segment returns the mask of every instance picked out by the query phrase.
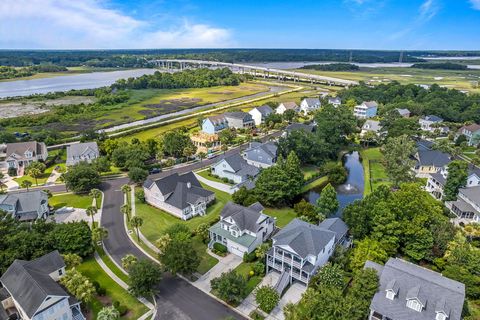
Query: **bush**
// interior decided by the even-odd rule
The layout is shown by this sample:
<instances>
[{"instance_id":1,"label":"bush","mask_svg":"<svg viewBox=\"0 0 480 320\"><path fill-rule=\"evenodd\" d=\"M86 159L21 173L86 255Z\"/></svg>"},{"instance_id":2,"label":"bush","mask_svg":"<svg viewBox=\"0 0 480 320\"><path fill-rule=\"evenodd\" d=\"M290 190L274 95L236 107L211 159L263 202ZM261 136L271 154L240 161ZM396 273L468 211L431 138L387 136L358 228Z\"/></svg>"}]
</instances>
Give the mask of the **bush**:
<instances>
[{"instance_id":1,"label":"bush","mask_svg":"<svg viewBox=\"0 0 480 320\"><path fill-rule=\"evenodd\" d=\"M229 251L228 250L226 246L220 243L216 242L213 244L213 248L216 250L214 251L225 254Z\"/></svg>"},{"instance_id":2,"label":"bush","mask_svg":"<svg viewBox=\"0 0 480 320\"><path fill-rule=\"evenodd\" d=\"M228 183L229 181L229 179L225 177L224 176L221 180L225 183Z\"/></svg>"},{"instance_id":3,"label":"bush","mask_svg":"<svg viewBox=\"0 0 480 320\"><path fill-rule=\"evenodd\" d=\"M122 316L126 315L128 311L129 311L127 307L123 305L120 305L116 308L120 315L121 316Z\"/></svg>"},{"instance_id":4,"label":"bush","mask_svg":"<svg viewBox=\"0 0 480 320\"><path fill-rule=\"evenodd\" d=\"M255 292L255 300L259 306L260 309L267 313L270 313L275 307L278 303L280 299L279 295L273 287L269 286L263 286L258 288Z\"/></svg>"},{"instance_id":5,"label":"bush","mask_svg":"<svg viewBox=\"0 0 480 320\"><path fill-rule=\"evenodd\" d=\"M8 175L13 177L16 176L17 176L17 169L15 168L10 167L9 169L8 167Z\"/></svg>"},{"instance_id":6,"label":"bush","mask_svg":"<svg viewBox=\"0 0 480 320\"><path fill-rule=\"evenodd\" d=\"M100 288L96 289L97 295L101 296L105 296L106 294L106 289L102 287L98 287Z\"/></svg>"},{"instance_id":7,"label":"bush","mask_svg":"<svg viewBox=\"0 0 480 320\"><path fill-rule=\"evenodd\" d=\"M144 203L146 202L145 198L145 194L143 189L138 189L136 190L135 191L135 196L139 202Z\"/></svg>"},{"instance_id":8,"label":"bush","mask_svg":"<svg viewBox=\"0 0 480 320\"><path fill-rule=\"evenodd\" d=\"M259 261L253 265L253 270L256 275L258 275L263 276L265 272L265 264Z\"/></svg>"},{"instance_id":9,"label":"bush","mask_svg":"<svg viewBox=\"0 0 480 320\"><path fill-rule=\"evenodd\" d=\"M256 310L252 311L249 315L251 319L252 318L254 320L261 320L265 319L263 315L261 314Z\"/></svg>"},{"instance_id":10,"label":"bush","mask_svg":"<svg viewBox=\"0 0 480 320\"><path fill-rule=\"evenodd\" d=\"M97 281L93 281L92 284L95 289L98 295L98 290L101 288L100 285Z\"/></svg>"},{"instance_id":11,"label":"bush","mask_svg":"<svg viewBox=\"0 0 480 320\"><path fill-rule=\"evenodd\" d=\"M250 254L246 253L245 253L243 257L243 262L250 263L248 262L252 262L256 260L256 255L254 250L253 252L249 253Z\"/></svg>"}]
</instances>

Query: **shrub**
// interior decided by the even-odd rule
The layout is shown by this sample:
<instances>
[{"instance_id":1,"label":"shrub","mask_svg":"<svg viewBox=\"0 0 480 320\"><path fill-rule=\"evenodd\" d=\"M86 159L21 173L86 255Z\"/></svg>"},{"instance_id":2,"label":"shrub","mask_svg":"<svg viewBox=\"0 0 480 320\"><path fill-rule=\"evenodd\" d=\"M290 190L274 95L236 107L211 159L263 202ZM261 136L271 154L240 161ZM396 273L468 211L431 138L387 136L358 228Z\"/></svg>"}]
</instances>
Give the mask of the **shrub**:
<instances>
[{"instance_id":1,"label":"shrub","mask_svg":"<svg viewBox=\"0 0 480 320\"><path fill-rule=\"evenodd\" d=\"M8 175L13 177L16 176L17 176L17 169L12 167L8 168Z\"/></svg>"},{"instance_id":2,"label":"shrub","mask_svg":"<svg viewBox=\"0 0 480 320\"><path fill-rule=\"evenodd\" d=\"M224 176L221 180L225 183L228 183L229 181L229 179L225 177Z\"/></svg>"},{"instance_id":3,"label":"shrub","mask_svg":"<svg viewBox=\"0 0 480 320\"><path fill-rule=\"evenodd\" d=\"M135 195L138 201L142 202L140 203L144 203L146 202L145 198L145 194L143 189L138 189L136 190L135 191Z\"/></svg>"},{"instance_id":4,"label":"shrub","mask_svg":"<svg viewBox=\"0 0 480 320\"><path fill-rule=\"evenodd\" d=\"M106 289L102 287L98 287L100 288L96 289L97 295L101 296L105 296L106 294Z\"/></svg>"},{"instance_id":5,"label":"shrub","mask_svg":"<svg viewBox=\"0 0 480 320\"><path fill-rule=\"evenodd\" d=\"M217 242L213 244L213 247L217 252L226 254L228 251L227 247L224 245L220 243L217 243Z\"/></svg>"},{"instance_id":6,"label":"shrub","mask_svg":"<svg viewBox=\"0 0 480 320\"><path fill-rule=\"evenodd\" d=\"M260 309L267 313L270 313L275 307L278 303L280 299L279 295L273 287L269 286L260 286L255 292L255 300L259 306Z\"/></svg>"},{"instance_id":7,"label":"shrub","mask_svg":"<svg viewBox=\"0 0 480 320\"><path fill-rule=\"evenodd\" d=\"M101 288L100 285L97 281L93 281L92 284L95 289L98 295L98 290Z\"/></svg>"},{"instance_id":8,"label":"shrub","mask_svg":"<svg viewBox=\"0 0 480 320\"><path fill-rule=\"evenodd\" d=\"M117 308L116 308L120 315L120 316L124 316L126 313L127 315L128 309L126 306L120 304Z\"/></svg>"},{"instance_id":9,"label":"shrub","mask_svg":"<svg viewBox=\"0 0 480 320\"><path fill-rule=\"evenodd\" d=\"M243 257L243 262L247 262L246 263L255 261L256 259L256 255L254 250L253 252L249 253L250 254L246 253L245 253Z\"/></svg>"},{"instance_id":10,"label":"shrub","mask_svg":"<svg viewBox=\"0 0 480 320\"><path fill-rule=\"evenodd\" d=\"M263 315L261 314L256 310L252 311L249 315L251 319L252 318L254 320L261 320L265 319Z\"/></svg>"},{"instance_id":11,"label":"shrub","mask_svg":"<svg viewBox=\"0 0 480 320\"><path fill-rule=\"evenodd\" d=\"M265 272L265 264L259 261L260 262L256 262L253 266L253 270L257 276L258 275L263 276Z\"/></svg>"}]
</instances>

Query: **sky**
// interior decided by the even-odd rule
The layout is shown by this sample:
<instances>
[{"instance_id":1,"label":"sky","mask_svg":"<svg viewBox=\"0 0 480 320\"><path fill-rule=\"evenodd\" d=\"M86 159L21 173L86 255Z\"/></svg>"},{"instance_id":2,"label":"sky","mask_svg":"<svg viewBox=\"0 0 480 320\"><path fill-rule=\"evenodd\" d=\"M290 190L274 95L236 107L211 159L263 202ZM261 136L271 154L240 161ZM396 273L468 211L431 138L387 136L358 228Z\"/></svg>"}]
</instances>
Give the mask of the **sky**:
<instances>
[{"instance_id":1,"label":"sky","mask_svg":"<svg viewBox=\"0 0 480 320\"><path fill-rule=\"evenodd\" d=\"M71 49L196 48L311 48L417 50L480 50L480 0L265 0L45 0L0 0L0 49Z\"/></svg>"}]
</instances>

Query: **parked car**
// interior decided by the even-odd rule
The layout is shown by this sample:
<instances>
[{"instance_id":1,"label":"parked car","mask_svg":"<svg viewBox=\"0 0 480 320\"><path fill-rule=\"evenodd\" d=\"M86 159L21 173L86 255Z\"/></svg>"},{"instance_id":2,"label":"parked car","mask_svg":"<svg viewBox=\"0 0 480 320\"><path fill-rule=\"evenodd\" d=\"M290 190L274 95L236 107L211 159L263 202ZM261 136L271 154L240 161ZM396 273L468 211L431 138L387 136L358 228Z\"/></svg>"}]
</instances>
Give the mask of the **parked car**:
<instances>
[{"instance_id":1,"label":"parked car","mask_svg":"<svg viewBox=\"0 0 480 320\"><path fill-rule=\"evenodd\" d=\"M149 174L156 174L162 172L161 168L152 168L151 170L150 168Z\"/></svg>"},{"instance_id":2,"label":"parked car","mask_svg":"<svg viewBox=\"0 0 480 320\"><path fill-rule=\"evenodd\" d=\"M212 159L216 157L218 155L216 154L211 153L207 155L207 159Z\"/></svg>"}]
</instances>

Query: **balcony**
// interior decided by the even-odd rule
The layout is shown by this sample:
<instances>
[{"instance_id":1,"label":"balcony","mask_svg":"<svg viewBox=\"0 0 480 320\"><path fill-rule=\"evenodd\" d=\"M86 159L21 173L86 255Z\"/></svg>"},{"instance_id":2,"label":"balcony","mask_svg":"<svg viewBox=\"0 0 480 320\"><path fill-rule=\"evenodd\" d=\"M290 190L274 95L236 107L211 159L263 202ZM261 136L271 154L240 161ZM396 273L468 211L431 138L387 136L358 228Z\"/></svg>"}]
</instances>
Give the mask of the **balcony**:
<instances>
[{"instance_id":1,"label":"balcony","mask_svg":"<svg viewBox=\"0 0 480 320\"><path fill-rule=\"evenodd\" d=\"M293 259L286 256L281 255L281 254L276 253L273 257L274 258L284 262L290 265L298 268L302 268L302 264L300 262L296 261Z\"/></svg>"}]
</instances>

